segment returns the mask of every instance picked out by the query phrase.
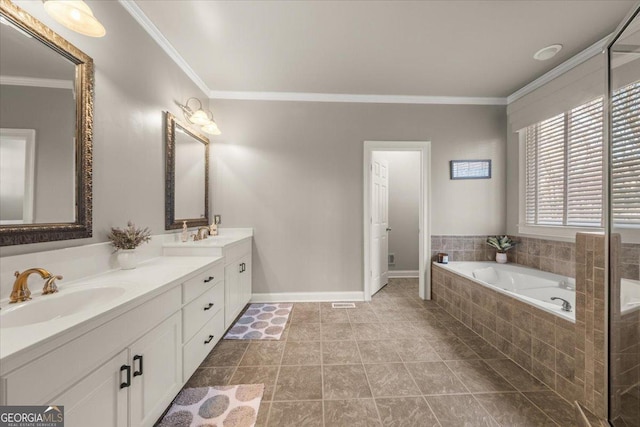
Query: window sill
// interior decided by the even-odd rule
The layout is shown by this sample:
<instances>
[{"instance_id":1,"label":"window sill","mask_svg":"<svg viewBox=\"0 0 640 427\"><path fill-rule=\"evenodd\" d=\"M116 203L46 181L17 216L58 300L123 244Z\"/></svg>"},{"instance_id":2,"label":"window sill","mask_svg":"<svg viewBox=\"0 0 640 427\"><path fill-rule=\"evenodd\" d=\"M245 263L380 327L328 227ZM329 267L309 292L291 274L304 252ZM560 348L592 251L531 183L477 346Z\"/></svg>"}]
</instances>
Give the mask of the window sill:
<instances>
[{"instance_id":1,"label":"window sill","mask_svg":"<svg viewBox=\"0 0 640 427\"><path fill-rule=\"evenodd\" d=\"M575 242L576 233L585 233L604 234L604 229L592 227L591 228L585 227L546 226L518 225L518 234L527 237L532 237L558 241Z\"/></svg>"}]
</instances>

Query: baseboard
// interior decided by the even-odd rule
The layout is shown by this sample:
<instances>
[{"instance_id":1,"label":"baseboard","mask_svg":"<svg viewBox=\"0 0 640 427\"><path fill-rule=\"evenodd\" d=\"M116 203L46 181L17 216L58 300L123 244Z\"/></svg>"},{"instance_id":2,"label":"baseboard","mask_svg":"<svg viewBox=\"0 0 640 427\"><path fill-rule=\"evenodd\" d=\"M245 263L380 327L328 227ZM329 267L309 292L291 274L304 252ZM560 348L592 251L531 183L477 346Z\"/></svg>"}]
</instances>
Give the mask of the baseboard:
<instances>
[{"instance_id":1,"label":"baseboard","mask_svg":"<svg viewBox=\"0 0 640 427\"><path fill-rule=\"evenodd\" d=\"M286 302L325 302L329 301L333 302L348 301L364 301L364 292L292 292L290 293L253 293L251 300L252 303Z\"/></svg>"},{"instance_id":2,"label":"baseboard","mask_svg":"<svg viewBox=\"0 0 640 427\"><path fill-rule=\"evenodd\" d=\"M388 278L418 278L420 273L416 270L403 270L393 271L389 270L388 274Z\"/></svg>"}]
</instances>

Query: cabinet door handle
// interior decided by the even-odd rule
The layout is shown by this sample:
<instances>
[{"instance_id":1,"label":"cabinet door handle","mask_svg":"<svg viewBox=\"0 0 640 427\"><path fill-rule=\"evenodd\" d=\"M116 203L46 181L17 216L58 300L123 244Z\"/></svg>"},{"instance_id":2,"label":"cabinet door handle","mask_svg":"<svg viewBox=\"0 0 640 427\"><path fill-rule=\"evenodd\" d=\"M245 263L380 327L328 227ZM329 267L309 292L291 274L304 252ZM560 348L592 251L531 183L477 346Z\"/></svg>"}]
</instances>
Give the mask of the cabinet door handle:
<instances>
[{"instance_id":1,"label":"cabinet door handle","mask_svg":"<svg viewBox=\"0 0 640 427\"><path fill-rule=\"evenodd\" d=\"M204 344L208 344L213 340L214 336L215 335L209 335L208 339L204 341Z\"/></svg>"},{"instance_id":2,"label":"cabinet door handle","mask_svg":"<svg viewBox=\"0 0 640 427\"><path fill-rule=\"evenodd\" d=\"M242 263L240 263L239 266L239 273L242 273L243 272L242 267Z\"/></svg>"},{"instance_id":3,"label":"cabinet door handle","mask_svg":"<svg viewBox=\"0 0 640 427\"><path fill-rule=\"evenodd\" d=\"M143 356L141 355L135 355L133 358L133 363L135 367L135 364L136 360L139 361L139 369L133 372L133 377L140 376L143 374Z\"/></svg>"},{"instance_id":4,"label":"cabinet door handle","mask_svg":"<svg viewBox=\"0 0 640 427\"><path fill-rule=\"evenodd\" d=\"M131 384L131 366L127 365L122 365L120 369L120 373L122 377L122 371L126 371L126 380L120 384L120 389L122 389L130 386Z\"/></svg>"},{"instance_id":5,"label":"cabinet door handle","mask_svg":"<svg viewBox=\"0 0 640 427\"><path fill-rule=\"evenodd\" d=\"M204 308L205 312L206 311L210 309L214 306L214 303L210 303L205 307Z\"/></svg>"},{"instance_id":6,"label":"cabinet door handle","mask_svg":"<svg viewBox=\"0 0 640 427\"><path fill-rule=\"evenodd\" d=\"M209 276L208 278L204 279L204 283L207 283L213 280L214 278L214 276Z\"/></svg>"},{"instance_id":7,"label":"cabinet door handle","mask_svg":"<svg viewBox=\"0 0 640 427\"><path fill-rule=\"evenodd\" d=\"M243 272L247 271L246 270L246 263L242 263L243 267Z\"/></svg>"}]
</instances>

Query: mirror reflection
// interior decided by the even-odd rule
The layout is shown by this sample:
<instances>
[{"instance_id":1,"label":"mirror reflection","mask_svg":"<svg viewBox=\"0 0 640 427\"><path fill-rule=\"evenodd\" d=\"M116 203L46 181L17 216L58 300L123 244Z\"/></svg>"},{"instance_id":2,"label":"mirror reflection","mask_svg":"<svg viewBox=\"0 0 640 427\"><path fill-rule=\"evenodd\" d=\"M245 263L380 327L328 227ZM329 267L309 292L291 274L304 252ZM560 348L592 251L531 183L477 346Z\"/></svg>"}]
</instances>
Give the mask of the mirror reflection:
<instances>
[{"instance_id":1,"label":"mirror reflection","mask_svg":"<svg viewBox=\"0 0 640 427\"><path fill-rule=\"evenodd\" d=\"M208 225L208 174L209 140L205 137L178 121L170 112L165 113L166 121L166 213L165 229L172 229L181 228L185 220L188 227Z\"/></svg>"},{"instance_id":2,"label":"mirror reflection","mask_svg":"<svg viewBox=\"0 0 640 427\"><path fill-rule=\"evenodd\" d=\"M75 142L76 126L76 95L75 91L76 65L4 16L0 16L0 225L52 223L71 223L76 221L76 146Z\"/></svg>"},{"instance_id":3,"label":"mirror reflection","mask_svg":"<svg viewBox=\"0 0 640 427\"><path fill-rule=\"evenodd\" d=\"M204 196L205 190L205 146L202 141L197 139L188 133L178 123L175 130L175 215L177 220L199 218L204 218L206 213L205 208Z\"/></svg>"}]
</instances>

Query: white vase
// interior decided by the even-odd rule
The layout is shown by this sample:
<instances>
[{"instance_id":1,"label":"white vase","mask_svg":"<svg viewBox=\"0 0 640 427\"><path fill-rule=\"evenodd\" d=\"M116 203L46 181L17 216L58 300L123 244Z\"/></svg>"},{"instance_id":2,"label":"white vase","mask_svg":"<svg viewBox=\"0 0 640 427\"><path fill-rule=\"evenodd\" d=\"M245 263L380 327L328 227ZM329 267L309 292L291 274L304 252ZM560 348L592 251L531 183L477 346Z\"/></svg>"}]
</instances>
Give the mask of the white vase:
<instances>
[{"instance_id":1,"label":"white vase","mask_svg":"<svg viewBox=\"0 0 640 427\"><path fill-rule=\"evenodd\" d=\"M135 249L127 249L123 250L119 250L117 255L117 259L121 269L126 270L135 269L137 266L137 254Z\"/></svg>"},{"instance_id":2,"label":"white vase","mask_svg":"<svg viewBox=\"0 0 640 427\"><path fill-rule=\"evenodd\" d=\"M500 252L496 253L496 262L502 264L508 263L507 262L507 254L505 253L498 253Z\"/></svg>"}]
</instances>

